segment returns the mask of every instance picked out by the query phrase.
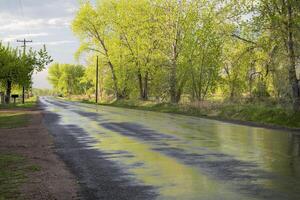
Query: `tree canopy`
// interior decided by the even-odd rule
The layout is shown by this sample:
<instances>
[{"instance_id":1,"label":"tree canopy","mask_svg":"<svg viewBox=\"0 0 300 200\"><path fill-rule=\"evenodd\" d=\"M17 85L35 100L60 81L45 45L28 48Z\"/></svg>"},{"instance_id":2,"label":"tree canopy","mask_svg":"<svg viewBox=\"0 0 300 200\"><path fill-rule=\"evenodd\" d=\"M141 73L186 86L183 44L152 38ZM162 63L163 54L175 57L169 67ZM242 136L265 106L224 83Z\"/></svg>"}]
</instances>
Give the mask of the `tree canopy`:
<instances>
[{"instance_id":1,"label":"tree canopy","mask_svg":"<svg viewBox=\"0 0 300 200\"><path fill-rule=\"evenodd\" d=\"M295 110L300 110L300 90L298 72L299 68L300 16L300 10L299 1L291 0L269 0L255 1L245 0L241 1L231 0L227 1L207 0L143 0L139 1L131 0L98 0L95 5L87 1L82 1L80 7L72 24L72 30L79 39L81 45L77 52L76 56L87 55L88 67L82 70L81 82L86 88L83 93L94 93L95 79L95 57L100 56L100 92L108 96L113 95L116 99L127 98L138 98L145 100L152 98L173 103L179 103L182 96L186 96L192 101L201 101L211 98L219 98L235 101L241 99L272 98L278 101L290 102ZM56 81L50 81L55 85Z\"/></svg>"},{"instance_id":2,"label":"tree canopy","mask_svg":"<svg viewBox=\"0 0 300 200\"><path fill-rule=\"evenodd\" d=\"M32 83L32 76L34 72L38 72L44 69L45 65L49 64L52 60L48 54L45 47L39 51L35 51L31 49L25 53L17 48L14 48L8 45L4 45L0 43L0 79L1 87L6 87L6 102L9 103L12 86L20 86L24 87L28 89Z\"/></svg>"},{"instance_id":3,"label":"tree canopy","mask_svg":"<svg viewBox=\"0 0 300 200\"><path fill-rule=\"evenodd\" d=\"M59 93L65 95L76 94L80 94L84 92L85 90L85 84L82 83L81 80L84 74L84 67L80 65L63 64L53 63L49 68L49 74L48 79L53 86L54 90Z\"/></svg>"}]
</instances>

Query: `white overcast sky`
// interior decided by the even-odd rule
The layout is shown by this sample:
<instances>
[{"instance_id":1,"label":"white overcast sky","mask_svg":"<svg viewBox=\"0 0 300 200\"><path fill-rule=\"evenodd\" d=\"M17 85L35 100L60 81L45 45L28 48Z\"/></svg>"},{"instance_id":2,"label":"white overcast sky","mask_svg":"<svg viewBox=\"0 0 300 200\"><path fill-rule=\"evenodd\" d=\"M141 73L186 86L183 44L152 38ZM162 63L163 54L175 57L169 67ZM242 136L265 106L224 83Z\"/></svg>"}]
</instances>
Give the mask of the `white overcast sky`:
<instances>
[{"instance_id":1,"label":"white overcast sky","mask_svg":"<svg viewBox=\"0 0 300 200\"><path fill-rule=\"evenodd\" d=\"M54 62L67 63L76 63L74 56L74 52L78 49L79 43L72 33L70 26L72 20L79 5L77 0L0 0L0 39L4 42L8 42L13 46L21 45L16 42L16 40L25 38L28 40L33 40L33 43L29 43L29 46L36 48L41 48L45 43L48 51L54 60ZM42 72L34 75L33 80L34 84L33 87L38 88L49 88L51 87L47 80L47 69Z\"/></svg>"}]
</instances>

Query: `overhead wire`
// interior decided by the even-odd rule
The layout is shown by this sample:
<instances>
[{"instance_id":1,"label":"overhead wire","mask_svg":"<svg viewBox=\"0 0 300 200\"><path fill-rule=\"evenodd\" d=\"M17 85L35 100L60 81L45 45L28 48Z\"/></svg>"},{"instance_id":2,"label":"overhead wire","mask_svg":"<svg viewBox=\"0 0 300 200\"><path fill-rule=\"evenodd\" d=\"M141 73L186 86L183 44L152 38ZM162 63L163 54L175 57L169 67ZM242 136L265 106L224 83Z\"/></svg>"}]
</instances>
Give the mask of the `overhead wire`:
<instances>
[{"instance_id":1,"label":"overhead wire","mask_svg":"<svg viewBox=\"0 0 300 200\"><path fill-rule=\"evenodd\" d=\"M23 1L22 0L18 0L19 4L19 7L22 19L24 20L25 18L24 12L24 8ZM30 32L26 23L24 24L26 25L24 25L26 33L29 34Z\"/></svg>"},{"instance_id":2,"label":"overhead wire","mask_svg":"<svg viewBox=\"0 0 300 200\"><path fill-rule=\"evenodd\" d=\"M22 19L25 20L26 20L25 17L24 11L24 7L23 0L17 0L19 5L20 14ZM30 35L30 31L28 26L26 23L24 24L25 34L23 35L28 35L28 36ZM21 38L24 39L26 38Z\"/></svg>"}]
</instances>

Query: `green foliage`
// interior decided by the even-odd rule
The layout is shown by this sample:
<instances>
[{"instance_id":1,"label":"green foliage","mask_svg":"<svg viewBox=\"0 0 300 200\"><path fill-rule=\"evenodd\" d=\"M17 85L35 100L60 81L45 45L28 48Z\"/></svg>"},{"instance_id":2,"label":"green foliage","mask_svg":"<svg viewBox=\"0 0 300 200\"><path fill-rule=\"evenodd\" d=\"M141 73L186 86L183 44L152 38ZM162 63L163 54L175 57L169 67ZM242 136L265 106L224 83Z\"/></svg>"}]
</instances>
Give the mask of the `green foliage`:
<instances>
[{"instance_id":1,"label":"green foliage","mask_svg":"<svg viewBox=\"0 0 300 200\"><path fill-rule=\"evenodd\" d=\"M49 74L48 79L53 86L54 89L57 93L65 95L78 94L79 94L83 93L86 89L87 85L82 82L81 81L84 75L85 70L83 66L79 65L62 64L54 63L49 68Z\"/></svg>"},{"instance_id":2,"label":"green foliage","mask_svg":"<svg viewBox=\"0 0 300 200\"><path fill-rule=\"evenodd\" d=\"M299 56L300 32L298 27L300 20L299 3L292 1L263 0L255 3L249 0L238 1L232 0L222 2L215 0L185 0L181 1L145 0L138 1L132 0L100 0L93 4L88 1L82 1L80 7L72 24L72 30L79 39L81 44L76 56L87 55L88 59L88 65L80 82L86 86L81 94L92 95L95 91L95 68L96 56L99 56L99 92L102 99L130 99L155 100L159 102L179 103L183 96L188 98L191 103L219 97L223 100L229 100L233 102L239 102L247 99L251 101L266 98L275 99L279 102L292 103L300 108L300 84L296 77Z\"/></svg>"},{"instance_id":3,"label":"green foliage","mask_svg":"<svg viewBox=\"0 0 300 200\"><path fill-rule=\"evenodd\" d=\"M0 79L0 84L1 88L6 87L6 96L7 94L6 102L9 103L10 99L11 91L12 87L24 87L28 90L32 85L31 79L34 72L38 72L43 70L45 66L49 64L52 60L48 54L45 47L38 51L34 51L30 48L28 52L22 52L17 48L13 48L9 46L5 46L0 42L0 72L1 70Z\"/></svg>"},{"instance_id":4,"label":"green foliage","mask_svg":"<svg viewBox=\"0 0 300 200\"><path fill-rule=\"evenodd\" d=\"M53 90L49 89L42 89L38 88L34 88L32 89L33 95L38 96L56 96L57 93Z\"/></svg>"},{"instance_id":5,"label":"green foliage","mask_svg":"<svg viewBox=\"0 0 300 200\"><path fill-rule=\"evenodd\" d=\"M45 47L37 52L31 49L25 54L20 51L9 46L5 46L0 42L0 67L1 71L0 80L5 81L9 80L16 84L20 85L24 85L28 87L31 83L31 77L34 71L38 72L44 69L45 65L49 64L52 60L50 56L48 56L47 52Z\"/></svg>"}]
</instances>

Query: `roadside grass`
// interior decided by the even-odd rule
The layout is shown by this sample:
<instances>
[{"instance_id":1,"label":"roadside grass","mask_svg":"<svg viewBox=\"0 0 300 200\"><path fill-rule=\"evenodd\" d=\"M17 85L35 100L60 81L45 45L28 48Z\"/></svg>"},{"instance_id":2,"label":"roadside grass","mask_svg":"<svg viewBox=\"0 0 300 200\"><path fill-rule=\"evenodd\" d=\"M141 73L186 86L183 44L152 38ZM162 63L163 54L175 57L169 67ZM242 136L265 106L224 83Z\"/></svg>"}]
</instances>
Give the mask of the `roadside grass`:
<instances>
[{"instance_id":1,"label":"roadside grass","mask_svg":"<svg viewBox=\"0 0 300 200\"><path fill-rule=\"evenodd\" d=\"M264 124L280 126L290 128L300 128L300 113L296 113L291 110L287 109L277 106L265 104L248 104L246 105L232 105L223 107L219 115L221 117L224 119L228 119L244 121L256 122Z\"/></svg>"},{"instance_id":2,"label":"roadside grass","mask_svg":"<svg viewBox=\"0 0 300 200\"><path fill-rule=\"evenodd\" d=\"M28 174L34 172L41 170L40 166L34 165L29 164L27 159L23 156L13 153L5 153L1 152L0 155L0 200L13 199L21 199L20 185L26 184L26 179ZM0 133L2 128L17 128L26 126L30 121L30 117L26 110L27 108L31 108L36 106L37 98L32 98L27 100L26 104L18 104L0 105ZM23 109L19 109L17 108L25 108Z\"/></svg>"},{"instance_id":3,"label":"roadside grass","mask_svg":"<svg viewBox=\"0 0 300 200\"><path fill-rule=\"evenodd\" d=\"M282 107L267 103L263 103L231 104L221 103L206 105L190 105L162 103L147 102L139 101L122 100L109 103L103 103L100 105L109 106L120 107L132 109L144 110L160 112L169 113L173 113L186 115L200 117L204 117L213 119L226 120L240 121L245 122L253 122L265 125L272 125L284 127L289 128L300 128L300 113L296 113L291 110Z\"/></svg>"},{"instance_id":4,"label":"roadside grass","mask_svg":"<svg viewBox=\"0 0 300 200\"><path fill-rule=\"evenodd\" d=\"M29 119L30 119L26 113L22 112L1 112L0 110L0 128L16 128L25 126L29 123Z\"/></svg>"},{"instance_id":5,"label":"roadside grass","mask_svg":"<svg viewBox=\"0 0 300 200\"><path fill-rule=\"evenodd\" d=\"M152 101L130 100L120 100L107 103L99 103L99 105L141 110L149 111L153 111L167 113L172 113L199 117L203 117L212 119L233 121L240 122L252 122L257 124L266 125L289 128L300 128L300 113L294 113L291 109L280 106L275 104L271 102L263 102L241 103L226 103L219 101L205 102L193 104L181 104L159 103ZM95 104L95 102L90 100L77 98L60 98L62 99L84 103Z\"/></svg>"},{"instance_id":6,"label":"roadside grass","mask_svg":"<svg viewBox=\"0 0 300 200\"><path fill-rule=\"evenodd\" d=\"M16 104L12 103L8 104L0 104L0 109L5 109L20 108L32 108L36 106L37 104L37 97L35 96L33 97L31 97L27 99L25 99L25 104L20 103L22 102L17 102Z\"/></svg>"},{"instance_id":7,"label":"roadside grass","mask_svg":"<svg viewBox=\"0 0 300 200\"><path fill-rule=\"evenodd\" d=\"M37 103L37 97L32 97L28 99L27 99L25 103L26 104L19 103L13 104L15 103L7 104L0 104L0 128L16 128L25 126L29 123L30 119L29 114L25 113L26 109L29 109L35 107Z\"/></svg>"},{"instance_id":8,"label":"roadside grass","mask_svg":"<svg viewBox=\"0 0 300 200\"><path fill-rule=\"evenodd\" d=\"M24 157L18 155L12 154L0 154L0 200L11 199L17 199L17 198L20 194L19 190L18 189L21 184L24 183L25 177L24 168L23 168L25 161Z\"/></svg>"},{"instance_id":9,"label":"roadside grass","mask_svg":"<svg viewBox=\"0 0 300 200\"><path fill-rule=\"evenodd\" d=\"M8 154L0 153L0 200L13 199L19 199L19 198L21 194L19 190L21 185L25 183L26 183L27 174L32 172L39 171L41 167L34 165L28 165L27 160L22 156L15 154L8 153L10 154Z\"/></svg>"}]
</instances>

